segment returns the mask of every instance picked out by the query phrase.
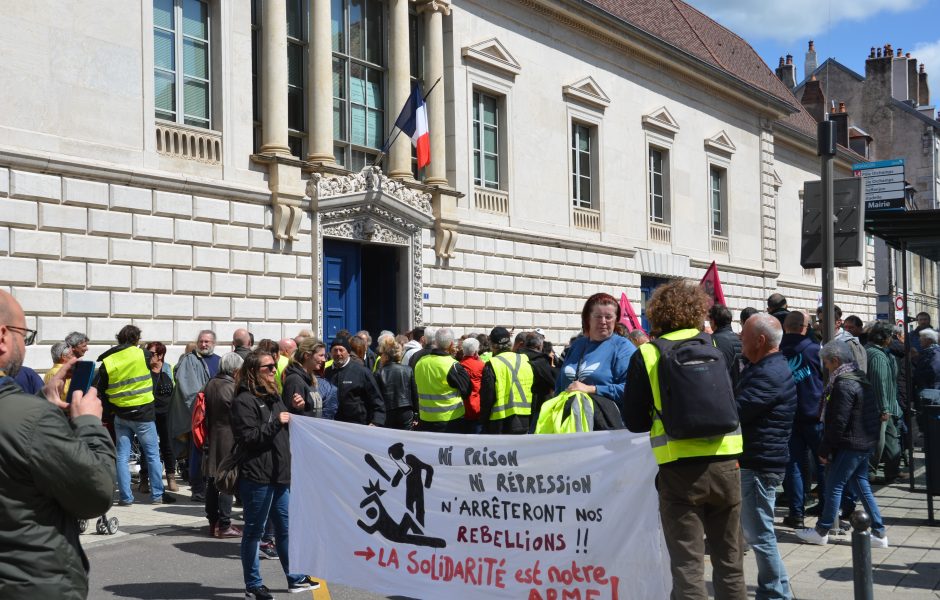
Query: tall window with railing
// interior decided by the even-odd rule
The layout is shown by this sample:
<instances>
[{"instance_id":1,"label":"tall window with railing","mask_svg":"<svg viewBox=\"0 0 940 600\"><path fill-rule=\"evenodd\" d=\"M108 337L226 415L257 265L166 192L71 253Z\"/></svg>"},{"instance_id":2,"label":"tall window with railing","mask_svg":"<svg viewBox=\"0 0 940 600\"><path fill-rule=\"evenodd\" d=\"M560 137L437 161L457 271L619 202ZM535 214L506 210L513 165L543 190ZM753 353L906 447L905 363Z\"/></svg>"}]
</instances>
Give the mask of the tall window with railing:
<instances>
[{"instance_id":1,"label":"tall window with railing","mask_svg":"<svg viewBox=\"0 0 940 600\"><path fill-rule=\"evenodd\" d=\"M154 69L154 106L156 118L177 123L211 129L210 26L210 12L208 2L201 0L153 0Z\"/></svg>"},{"instance_id":2,"label":"tall window with railing","mask_svg":"<svg viewBox=\"0 0 940 600\"><path fill-rule=\"evenodd\" d=\"M573 121L571 135L571 160L572 194L574 207L592 209L593 188L592 175L594 159L592 155L592 134L591 127Z\"/></svg>"},{"instance_id":3,"label":"tall window with railing","mask_svg":"<svg viewBox=\"0 0 940 600\"><path fill-rule=\"evenodd\" d=\"M499 153L499 98L477 91L473 91L473 147L474 185L496 189L500 188Z\"/></svg>"},{"instance_id":4,"label":"tall window with railing","mask_svg":"<svg viewBox=\"0 0 940 600\"><path fill-rule=\"evenodd\" d=\"M648 156L649 198L649 213L651 223L667 224L666 205L665 171L667 156L666 151L650 147Z\"/></svg>"},{"instance_id":5,"label":"tall window with railing","mask_svg":"<svg viewBox=\"0 0 940 600\"><path fill-rule=\"evenodd\" d=\"M386 107L385 84L386 69L385 18L385 5L379 0L332 0L333 100L334 157L338 164L352 170L359 170L376 158L386 133L385 118Z\"/></svg>"},{"instance_id":6,"label":"tall window with railing","mask_svg":"<svg viewBox=\"0 0 940 600\"><path fill-rule=\"evenodd\" d=\"M720 169L712 167L709 173L709 193L710 201L711 233L715 236L726 236L724 208L724 172Z\"/></svg>"}]
</instances>

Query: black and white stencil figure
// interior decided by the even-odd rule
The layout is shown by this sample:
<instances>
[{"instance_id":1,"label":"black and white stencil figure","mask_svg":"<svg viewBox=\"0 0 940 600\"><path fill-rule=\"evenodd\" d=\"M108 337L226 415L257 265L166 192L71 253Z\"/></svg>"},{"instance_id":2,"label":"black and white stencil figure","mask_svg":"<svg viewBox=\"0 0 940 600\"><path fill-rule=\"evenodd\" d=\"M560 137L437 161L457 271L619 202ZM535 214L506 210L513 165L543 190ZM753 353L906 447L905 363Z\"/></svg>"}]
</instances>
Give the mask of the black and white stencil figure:
<instances>
[{"instance_id":1,"label":"black and white stencil figure","mask_svg":"<svg viewBox=\"0 0 940 600\"><path fill-rule=\"evenodd\" d=\"M388 447L388 454L397 469L392 476L381 466L374 455L366 454L364 458L366 463L390 484L391 488L398 488L403 478L405 483L405 505L407 510L398 522L388 512L382 501L382 497L388 490L381 488L381 480L370 481L368 486L363 487L367 497L360 503L360 508L365 508L365 516L372 522L366 523L361 519L356 522L361 529L371 534L377 532L385 538L391 541L415 545L442 548L446 546L445 540L425 535L424 490L431 487L433 476L433 468L413 454L406 454L403 443L399 442Z\"/></svg>"}]
</instances>

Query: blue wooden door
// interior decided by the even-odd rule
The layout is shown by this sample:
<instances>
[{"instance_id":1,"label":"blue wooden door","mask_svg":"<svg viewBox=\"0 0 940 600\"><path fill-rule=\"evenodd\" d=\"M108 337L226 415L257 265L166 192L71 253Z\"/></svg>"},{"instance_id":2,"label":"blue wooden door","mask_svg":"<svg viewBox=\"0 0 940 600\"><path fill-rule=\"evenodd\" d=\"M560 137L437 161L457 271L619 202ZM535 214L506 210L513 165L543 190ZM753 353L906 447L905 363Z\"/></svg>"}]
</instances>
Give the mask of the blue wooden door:
<instances>
[{"instance_id":1,"label":"blue wooden door","mask_svg":"<svg viewBox=\"0 0 940 600\"><path fill-rule=\"evenodd\" d=\"M345 329L355 333L360 327L360 283L361 279L360 248L358 244L324 239L323 288L323 325L326 344L330 344L339 330Z\"/></svg>"},{"instance_id":2,"label":"blue wooden door","mask_svg":"<svg viewBox=\"0 0 940 600\"><path fill-rule=\"evenodd\" d=\"M643 329L647 332L651 331L646 310L647 304L654 290L660 285L669 281L669 279L645 276L641 276L641 314L640 316Z\"/></svg>"}]
</instances>

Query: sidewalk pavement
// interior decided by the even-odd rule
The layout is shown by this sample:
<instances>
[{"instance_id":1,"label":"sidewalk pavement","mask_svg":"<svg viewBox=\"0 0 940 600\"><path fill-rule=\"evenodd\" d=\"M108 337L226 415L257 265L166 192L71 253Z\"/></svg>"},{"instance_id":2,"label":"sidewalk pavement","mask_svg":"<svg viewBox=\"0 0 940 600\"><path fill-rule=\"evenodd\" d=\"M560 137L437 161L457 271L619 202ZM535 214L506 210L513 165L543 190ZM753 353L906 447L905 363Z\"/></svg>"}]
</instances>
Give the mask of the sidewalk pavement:
<instances>
[{"instance_id":1,"label":"sidewalk pavement","mask_svg":"<svg viewBox=\"0 0 940 600\"><path fill-rule=\"evenodd\" d=\"M887 486L873 486L880 511L887 527L888 549L871 549L874 598L916 600L940 598L940 521L937 527L929 527L927 517L927 497L925 493L911 493L909 483L905 481ZM793 597L800 600L823 600L853 597L853 576L851 534L831 537L828 545L820 546L802 543L791 529L781 524L788 511L779 501L775 519L779 550L791 581ZM757 576L756 562L752 551L745 554L745 577L750 593L754 593ZM915 487L921 491L926 487L922 452L915 454ZM806 527L815 525L816 517L806 517ZM706 563L706 575L711 581L711 565ZM940 518L940 503L936 515Z\"/></svg>"},{"instance_id":2,"label":"sidewalk pavement","mask_svg":"<svg viewBox=\"0 0 940 600\"><path fill-rule=\"evenodd\" d=\"M930 527L927 522L927 498L924 493L910 492L909 484L905 482L884 486L875 486L876 499L886 524L890 547L886 549L872 549L874 598L902 598L906 600L940 599L940 527ZM853 580L851 535L831 536L827 547L801 543L791 529L781 524L788 509L778 505L776 516L779 549L790 578L794 598L801 600L826 600L834 598L851 598L853 594ZM95 534L95 520L90 520L80 542L86 547L132 540L140 535L153 535L167 528L198 528L208 532L203 504L190 502L190 488L181 482L176 504L151 506L149 496L135 491L136 501L131 507L113 506L107 516L119 518L119 532L113 535ZM754 592L758 569L752 551L745 555L745 576L750 592ZM923 453L917 453L914 458L918 467L915 477L916 488L922 490L925 485ZM711 565L706 563L706 577L711 581ZM240 521L241 509L234 509L233 516ZM813 526L815 518L807 517L806 526ZM329 597L324 585L319 597Z\"/></svg>"},{"instance_id":3,"label":"sidewalk pavement","mask_svg":"<svg viewBox=\"0 0 940 600\"><path fill-rule=\"evenodd\" d=\"M117 505L117 492L112 506L106 517L116 517L119 521L118 532L112 535L96 533L96 519L88 519L85 531L80 537L83 547L87 548L91 546L127 540L128 536L139 534L154 534L165 528L175 527L202 528L208 535L208 522L205 515L204 502L195 503L190 500L191 488L182 481L178 481L179 491L166 493L177 498L177 503L154 505L150 504L150 494L138 493L136 479L132 487L135 498L134 505L123 507ZM235 508L232 516L240 519L242 509Z\"/></svg>"}]
</instances>

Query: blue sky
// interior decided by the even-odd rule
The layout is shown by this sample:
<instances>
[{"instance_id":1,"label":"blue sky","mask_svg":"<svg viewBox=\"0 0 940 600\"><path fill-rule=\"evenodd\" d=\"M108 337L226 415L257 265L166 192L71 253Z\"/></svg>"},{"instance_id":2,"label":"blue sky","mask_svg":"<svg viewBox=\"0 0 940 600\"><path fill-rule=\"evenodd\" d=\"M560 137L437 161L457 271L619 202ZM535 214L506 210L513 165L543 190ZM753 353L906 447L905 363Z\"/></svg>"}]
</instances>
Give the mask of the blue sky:
<instances>
[{"instance_id":1,"label":"blue sky","mask_svg":"<svg viewBox=\"0 0 940 600\"><path fill-rule=\"evenodd\" d=\"M926 65L926 70L935 90L940 87L940 0L685 0L703 12L735 32L749 42L771 68L775 68L781 56L792 53L797 69L797 82L805 77L803 66L808 42L814 39L819 63L830 56L864 76L864 63L872 46L881 47L889 42L896 49L900 47Z\"/></svg>"}]
</instances>

